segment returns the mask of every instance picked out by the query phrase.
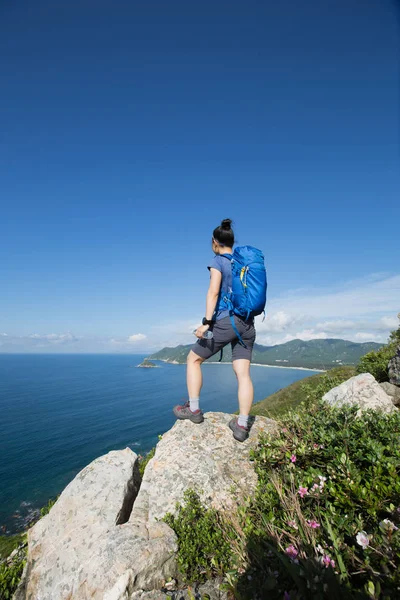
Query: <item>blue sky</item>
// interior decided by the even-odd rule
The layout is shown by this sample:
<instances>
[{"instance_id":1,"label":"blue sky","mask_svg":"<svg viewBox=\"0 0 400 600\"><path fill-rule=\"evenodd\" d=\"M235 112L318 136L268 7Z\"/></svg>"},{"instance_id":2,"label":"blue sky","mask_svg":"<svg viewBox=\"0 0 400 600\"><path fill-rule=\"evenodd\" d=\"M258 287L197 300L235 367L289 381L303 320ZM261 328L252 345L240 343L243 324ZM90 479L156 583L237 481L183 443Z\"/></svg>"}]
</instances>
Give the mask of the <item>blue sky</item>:
<instances>
[{"instance_id":1,"label":"blue sky","mask_svg":"<svg viewBox=\"0 0 400 600\"><path fill-rule=\"evenodd\" d=\"M192 340L191 330L204 314L212 229L225 217L233 218L239 243L257 246L265 252L269 280L268 319L258 326L258 342L272 344L299 337L343 337L356 340L385 340L400 308L399 224L399 90L400 22L393 1L365 3L361 0L257 2L211 2L76 0L61 4L48 0L3 1L0 6L0 79L3 83L0 98L0 351L137 352Z\"/></svg>"}]
</instances>

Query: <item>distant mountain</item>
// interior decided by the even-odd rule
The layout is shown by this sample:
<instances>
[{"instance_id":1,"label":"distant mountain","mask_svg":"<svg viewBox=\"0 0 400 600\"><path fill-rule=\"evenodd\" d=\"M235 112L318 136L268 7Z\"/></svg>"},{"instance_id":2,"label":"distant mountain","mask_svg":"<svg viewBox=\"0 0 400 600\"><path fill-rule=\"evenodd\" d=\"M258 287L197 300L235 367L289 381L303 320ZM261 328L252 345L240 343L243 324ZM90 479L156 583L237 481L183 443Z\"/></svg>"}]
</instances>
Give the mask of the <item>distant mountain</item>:
<instances>
[{"instance_id":1,"label":"distant mountain","mask_svg":"<svg viewBox=\"0 0 400 600\"><path fill-rule=\"evenodd\" d=\"M255 343L252 363L275 366L296 367L323 369L329 369L341 365L352 365L357 364L360 358L367 353L383 346L375 342L357 343L340 339L318 339L307 341L296 339L286 343L269 347ZM149 359L158 360L181 364L185 363L188 352L193 344L181 345L174 348L165 348L150 356ZM230 362L232 357L230 346L224 348L223 362ZM219 360L219 353L210 360L215 361Z\"/></svg>"}]
</instances>

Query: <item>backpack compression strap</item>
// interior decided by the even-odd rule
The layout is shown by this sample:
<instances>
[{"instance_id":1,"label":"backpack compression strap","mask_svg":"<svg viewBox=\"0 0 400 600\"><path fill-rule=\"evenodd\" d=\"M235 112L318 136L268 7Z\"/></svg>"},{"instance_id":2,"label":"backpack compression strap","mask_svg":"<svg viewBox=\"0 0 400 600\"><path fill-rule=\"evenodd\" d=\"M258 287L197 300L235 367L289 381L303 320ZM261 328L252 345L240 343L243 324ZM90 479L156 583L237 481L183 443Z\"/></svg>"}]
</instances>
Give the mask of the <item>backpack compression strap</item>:
<instances>
[{"instance_id":1,"label":"backpack compression strap","mask_svg":"<svg viewBox=\"0 0 400 600\"><path fill-rule=\"evenodd\" d=\"M225 296L223 299L225 303L229 306L229 314L232 326L240 344L245 348L247 348L246 344L244 343L240 334L236 326L234 319L233 305L231 300L229 297ZM229 260L232 261L232 255L228 254L222 254L219 256L223 256ZM222 359L222 351L221 349L221 354L219 363Z\"/></svg>"},{"instance_id":2,"label":"backpack compression strap","mask_svg":"<svg viewBox=\"0 0 400 600\"><path fill-rule=\"evenodd\" d=\"M247 348L246 344L244 343L242 338L237 328L234 320L234 316L233 305L231 299L225 295L224 300L229 307L229 315L232 326L240 344L245 348Z\"/></svg>"},{"instance_id":3,"label":"backpack compression strap","mask_svg":"<svg viewBox=\"0 0 400 600\"><path fill-rule=\"evenodd\" d=\"M229 314L232 326L240 344L245 348L247 348L246 344L244 343L240 334L236 326L234 319L234 314L232 310L231 310Z\"/></svg>"}]
</instances>

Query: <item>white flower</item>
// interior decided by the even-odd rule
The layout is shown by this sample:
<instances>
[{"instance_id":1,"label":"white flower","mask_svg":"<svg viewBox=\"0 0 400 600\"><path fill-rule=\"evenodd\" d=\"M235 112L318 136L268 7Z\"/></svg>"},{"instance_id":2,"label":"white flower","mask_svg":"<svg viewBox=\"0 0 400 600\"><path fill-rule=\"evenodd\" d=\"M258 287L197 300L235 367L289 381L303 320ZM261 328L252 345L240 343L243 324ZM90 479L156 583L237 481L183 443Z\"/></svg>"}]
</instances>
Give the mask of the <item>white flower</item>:
<instances>
[{"instance_id":1,"label":"white flower","mask_svg":"<svg viewBox=\"0 0 400 600\"><path fill-rule=\"evenodd\" d=\"M364 549L368 547L369 543L369 538L366 532L364 531L362 531L357 534L356 539L357 543Z\"/></svg>"},{"instance_id":2,"label":"white flower","mask_svg":"<svg viewBox=\"0 0 400 600\"><path fill-rule=\"evenodd\" d=\"M388 519L383 519L385 520L381 521L379 525L382 531L383 530L385 532L392 532L398 530L398 528L393 522Z\"/></svg>"}]
</instances>

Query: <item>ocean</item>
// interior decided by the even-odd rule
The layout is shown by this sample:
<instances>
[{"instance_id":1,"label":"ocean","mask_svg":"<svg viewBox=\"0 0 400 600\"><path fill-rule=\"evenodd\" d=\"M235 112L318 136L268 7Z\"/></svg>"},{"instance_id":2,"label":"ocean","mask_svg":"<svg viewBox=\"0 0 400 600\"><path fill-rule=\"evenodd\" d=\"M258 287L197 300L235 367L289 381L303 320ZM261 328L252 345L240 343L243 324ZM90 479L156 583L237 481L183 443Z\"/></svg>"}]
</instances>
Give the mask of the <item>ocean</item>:
<instances>
[{"instance_id":1,"label":"ocean","mask_svg":"<svg viewBox=\"0 0 400 600\"><path fill-rule=\"evenodd\" d=\"M0 354L0 534L9 534L24 530L44 504L61 492L80 470L97 457L115 449L122 449L128 446L138 454L145 454L157 443L159 435L171 428L175 421L171 407L186 398L185 377L185 366L156 362L161 368L151 369L136 368L145 356L133 355L14 355ZM206 364L203 369L204 383L200 404L204 411L220 411L232 413L238 409L236 381L230 364ZM296 381L313 374L305 370L252 366L252 374L255 390L255 402Z\"/></svg>"}]
</instances>

